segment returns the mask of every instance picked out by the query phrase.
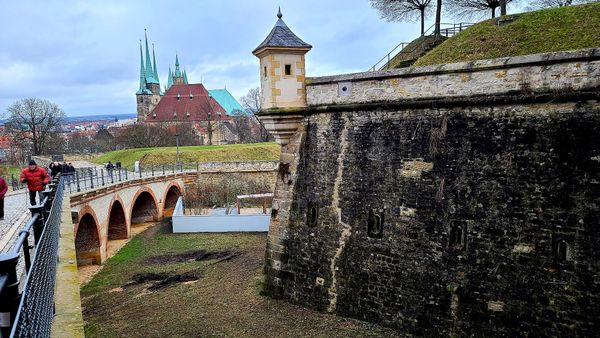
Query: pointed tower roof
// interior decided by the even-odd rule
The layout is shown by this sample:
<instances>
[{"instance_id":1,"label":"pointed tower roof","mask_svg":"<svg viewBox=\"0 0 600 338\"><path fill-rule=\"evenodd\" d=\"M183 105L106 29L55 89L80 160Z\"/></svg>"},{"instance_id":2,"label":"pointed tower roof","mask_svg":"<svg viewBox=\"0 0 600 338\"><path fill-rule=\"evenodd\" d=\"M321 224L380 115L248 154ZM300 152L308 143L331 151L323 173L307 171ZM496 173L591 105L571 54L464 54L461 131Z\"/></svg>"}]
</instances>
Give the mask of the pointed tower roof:
<instances>
[{"instance_id":1,"label":"pointed tower roof","mask_svg":"<svg viewBox=\"0 0 600 338\"><path fill-rule=\"evenodd\" d=\"M153 76L156 81L157 84L161 84L160 83L157 71L156 62L155 56L154 43L152 44L153 48L153 54L152 52L153 59Z\"/></svg>"},{"instance_id":2,"label":"pointed tower roof","mask_svg":"<svg viewBox=\"0 0 600 338\"><path fill-rule=\"evenodd\" d=\"M147 94L149 93L149 90L147 89L146 76L145 77L144 62L142 48L142 43L140 39L140 80L139 89L136 93L136 95Z\"/></svg>"},{"instance_id":3,"label":"pointed tower roof","mask_svg":"<svg viewBox=\"0 0 600 338\"><path fill-rule=\"evenodd\" d=\"M174 73L175 78L176 77L181 77L182 75L179 66L178 54L176 52L175 72Z\"/></svg>"},{"instance_id":4,"label":"pointed tower roof","mask_svg":"<svg viewBox=\"0 0 600 338\"><path fill-rule=\"evenodd\" d=\"M183 78L184 84L189 84L188 81L187 77L187 73L185 69L185 67L183 73Z\"/></svg>"},{"instance_id":5,"label":"pointed tower roof","mask_svg":"<svg viewBox=\"0 0 600 338\"><path fill-rule=\"evenodd\" d=\"M280 8L277 15L278 19L274 27L266 38L252 53L257 56L266 50L271 48L278 49L282 48L289 49L296 49L300 51L308 51L313 47L302 40L289 29L282 19L282 16Z\"/></svg>"},{"instance_id":6,"label":"pointed tower roof","mask_svg":"<svg viewBox=\"0 0 600 338\"><path fill-rule=\"evenodd\" d=\"M171 70L170 65L169 66L169 71L168 69L169 74L168 75L167 90L173 85L173 74Z\"/></svg>"},{"instance_id":7,"label":"pointed tower roof","mask_svg":"<svg viewBox=\"0 0 600 338\"><path fill-rule=\"evenodd\" d=\"M146 82L149 84L153 84L157 83L156 79L154 79L154 73L150 57L149 48L148 46L147 33L145 29L145 41L146 53L145 58L146 56L145 64Z\"/></svg>"}]
</instances>

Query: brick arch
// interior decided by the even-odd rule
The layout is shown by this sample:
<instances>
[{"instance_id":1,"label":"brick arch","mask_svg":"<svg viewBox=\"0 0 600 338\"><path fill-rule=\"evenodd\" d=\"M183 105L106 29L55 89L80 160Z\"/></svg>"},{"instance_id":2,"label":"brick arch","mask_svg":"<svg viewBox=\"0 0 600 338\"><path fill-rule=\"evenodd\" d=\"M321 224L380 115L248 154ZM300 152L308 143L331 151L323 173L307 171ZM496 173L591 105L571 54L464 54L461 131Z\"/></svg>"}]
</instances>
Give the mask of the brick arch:
<instances>
[{"instance_id":1,"label":"brick arch","mask_svg":"<svg viewBox=\"0 0 600 338\"><path fill-rule=\"evenodd\" d=\"M141 187L136 193L131 201L131 204L129 212L130 222L130 227L134 224L152 220L157 221L161 218L158 201L153 190L147 187ZM140 215L139 210L134 210L137 202L140 196L145 193L149 194L152 198L151 201L154 205L155 213L152 215ZM134 222L134 218L139 218L137 219L142 221Z\"/></svg>"},{"instance_id":2,"label":"brick arch","mask_svg":"<svg viewBox=\"0 0 600 338\"><path fill-rule=\"evenodd\" d=\"M78 219L77 226L75 230L75 241L77 260L78 266L87 265L101 264L102 256L101 252L102 244L102 237L99 229L100 225L95 212L89 205L85 205L78 214Z\"/></svg>"},{"instance_id":3,"label":"brick arch","mask_svg":"<svg viewBox=\"0 0 600 338\"><path fill-rule=\"evenodd\" d=\"M176 201L179 196L183 196L183 190L179 184L175 181L171 181L168 185L164 192L162 202L163 200L163 214L168 213L172 214L172 210L170 209L174 209ZM177 191L175 200L168 199L171 188L176 188Z\"/></svg>"},{"instance_id":4,"label":"brick arch","mask_svg":"<svg viewBox=\"0 0 600 338\"><path fill-rule=\"evenodd\" d=\"M107 217L107 240L120 239L124 239L129 237L130 233L130 227L129 218L126 212L126 205L118 194L115 194L109 205ZM112 210L118 204L122 212L122 218L117 214L119 210ZM115 211L115 214L112 212Z\"/></svg>"}]
</instances>

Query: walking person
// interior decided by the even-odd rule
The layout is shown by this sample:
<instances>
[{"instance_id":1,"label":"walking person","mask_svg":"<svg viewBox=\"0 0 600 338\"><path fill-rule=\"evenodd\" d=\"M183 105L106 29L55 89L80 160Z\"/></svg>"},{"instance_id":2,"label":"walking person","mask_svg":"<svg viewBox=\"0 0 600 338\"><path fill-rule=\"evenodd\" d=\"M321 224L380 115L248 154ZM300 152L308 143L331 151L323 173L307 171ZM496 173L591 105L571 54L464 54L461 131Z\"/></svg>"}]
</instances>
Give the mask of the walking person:
<instances>
[{"instance_id":1,"label":"walking person","mask_svg":"<svg viewBox=\"0 0 600 338\"><path fill-rule=\"evenodd\" d=\"M49 165L50 173L51 176L54 177L63 171L63 169L61 165L56 160Z\"/></svg>"},{"instance_id":2,"label":"walking person","mask_svg":"<svg viewBox=\"0 0 600 338\"><path fill-rule=\"evenodd\" d=\"M7 183L3 177L0 177L0 220L4 220L4 198L6 193L8 189Z\"/></svg>"},{"instance_id":3,"label":"walking person","mask_svg":"<svg viewBox=\"0 0 600 338\"><path fill-rule=\"evenodd\" d=\"M21 183L26 183L29 191L29 199L32 206L37 204L36 201L36 196L39 196L40 203L42 198L41 195L41 191L44 189L45 185L49 183L50 179L47 172L42 168L38 166L35 161L31 160L29 163L28 167L23 169L20 176Z\"/></svg>"}]
</instances>

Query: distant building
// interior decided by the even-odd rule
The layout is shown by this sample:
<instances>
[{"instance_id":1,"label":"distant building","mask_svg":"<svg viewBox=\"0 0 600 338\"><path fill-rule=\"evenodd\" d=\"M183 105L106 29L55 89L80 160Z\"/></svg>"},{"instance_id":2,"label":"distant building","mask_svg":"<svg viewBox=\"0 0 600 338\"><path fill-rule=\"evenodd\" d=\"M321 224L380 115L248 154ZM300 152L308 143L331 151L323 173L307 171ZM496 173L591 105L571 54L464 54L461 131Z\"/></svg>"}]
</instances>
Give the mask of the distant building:
<instances>
[{"instance_id":1,"label":"distant building","mask_svg":"<svg viewBox=\"0 0 600 338\"><path fill-rule=\"evenodd\" d=\"M151 62L150 55L146 34L145 39L145 59L141 41L140 42L140 81L139 88L136 93L137 105L137 123L166 123L170 124L187 123L191 124L198 136L206 142L210 137L213 144L237 143L238 139L234 120L231 116L243 114L243 108L226 89L221 89L208 91L201 83L189 84L186 70L181 71L178 55L176 55L174 72L169 65L167 84L164 88L164 92L161 91L153 47Z\"/></svg>"}]
</instances>

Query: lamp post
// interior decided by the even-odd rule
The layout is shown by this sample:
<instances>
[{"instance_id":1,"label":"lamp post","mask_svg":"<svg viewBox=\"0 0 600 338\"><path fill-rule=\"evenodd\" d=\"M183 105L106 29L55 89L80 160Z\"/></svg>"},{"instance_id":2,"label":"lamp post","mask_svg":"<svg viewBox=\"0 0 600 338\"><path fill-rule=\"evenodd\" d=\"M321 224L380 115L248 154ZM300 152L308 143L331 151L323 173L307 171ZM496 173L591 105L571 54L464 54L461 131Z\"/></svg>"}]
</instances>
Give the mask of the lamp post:
<instances>
[{"instance_id":1,"label":"lamp post","mask_svg":"<svg viewBox=\"0 0 600 338\"><path fill-rule=\"evenodd\" d=\"M175 134L176 138L176 162L178 166L179 164L179 134L177 133Z\"/></svg>"}]
</instances>

